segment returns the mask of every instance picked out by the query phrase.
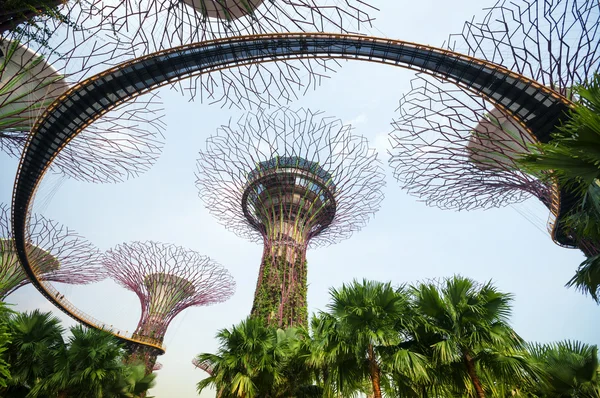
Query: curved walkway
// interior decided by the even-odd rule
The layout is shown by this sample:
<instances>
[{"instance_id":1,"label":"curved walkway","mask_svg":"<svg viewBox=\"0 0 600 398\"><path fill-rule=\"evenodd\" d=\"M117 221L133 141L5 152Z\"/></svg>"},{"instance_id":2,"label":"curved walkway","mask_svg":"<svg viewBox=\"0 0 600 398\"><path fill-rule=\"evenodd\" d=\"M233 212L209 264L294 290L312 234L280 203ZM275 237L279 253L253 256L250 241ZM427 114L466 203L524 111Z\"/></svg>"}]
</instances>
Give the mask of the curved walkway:
<instances>
[{"instance_id":1,"label":"curved walkway","mask_svg":"<svg viewBox=\"0 0 600 398\"><path fill-rule=\"evenodd\" d=\"M381 63L417 70L454 83L477 95L485 98L511 115L541 142L548 142L551 133L571 104L566 98L538 83L495 64L443 49L401 41L363 36L316 33L272 34L223 39L187 45L163 51L129 61L91 77L70 89L49 106L36 122L23 152L13 189L12 224L18 255L34 285L55 305L69 315L90 327L101 328L103 324L55 298L48 283L42 283L32 268L25 251L28 212L36 189L55 157L70 140L96 119L125 101L167 84L198 74L260 62L269 62L286 59L321 58L339 58ZM164 351L160 341L142 340L130 334L125 335L119 332L118 338ZM560 204L560 192L556 188L551 211L556 218L565 213ZM552 236L556 236L556 220L551 220ZM570 242L558 241L563 245Z\"/></svg>"}]
</instances>

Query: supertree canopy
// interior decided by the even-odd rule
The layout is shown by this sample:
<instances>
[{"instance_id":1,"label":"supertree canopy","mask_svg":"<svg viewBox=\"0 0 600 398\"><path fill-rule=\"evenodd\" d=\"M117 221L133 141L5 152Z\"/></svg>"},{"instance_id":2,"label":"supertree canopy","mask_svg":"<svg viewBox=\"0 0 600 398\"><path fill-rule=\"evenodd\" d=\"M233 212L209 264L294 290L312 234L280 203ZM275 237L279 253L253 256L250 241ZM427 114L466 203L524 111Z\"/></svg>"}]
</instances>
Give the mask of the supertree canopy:
<instances>
[{"instance_id":1,"label":"supertree canopy","mask_svg":"<svg viewBox=\"0 0 600 398\"><path fill-rule=\"evenodd\" d=\"M122 244L106 252L104 256L103 263L109 276L123 287L137 294L141 305L141 316L133 336L149 337L161 342L171 321L182 311L191 306L204 306L223 302L231 297L235 289L235 283L227 270L209 258L198 253L177 246L152 242L135 242L127 244ZM152 370L156 360L157 353L150 349L142 347L133 347L133 357L140 357L145 361L148 373Z\"/></svg>"},{"instance_id":2,"label":"supertree canopy","mask_svg":"<svg viewBox=\"0 0 600 398\"><path fill-rule=\"evenodd\" d=\"M484 9L488 12L481 18L466 22L461 33L450 35L448 43L450 48L474 57L487 60L502 65L511 70L531 78L551 88L564 95L568 95L571 87L588 79L600 68L600 31L598 27L600 23L600 4L595 0L519 0L515 1L499 0L494 6Z\"/></svg>"},{"instance_id":3,"label":"supertree canopy","mask_svg":"<svg viewBox=\"0 0 600 398\"><path fill-rule=\"evenodd\" d=\"M108 34L108 26L104 23L95 21L83 12L82 7L87 2L83 1L64 7L63 13L52 14L56 17L40 16L0 36L0 151L15 157L19 156L37 117L43 114L48 105L63 94L74 84L89 76L130 57L132 53L116 34ZM162 105L157 94L138 98L103 116L96 125L89 128L60 154L52 170L76 179L97 182L116 182L138 174L148 169L161 152L163 136Z\"/></svg>"},{"instance_id":4,"label":"supertree canopy","mask_svg":"<svg viewBox=\"0 0 600 398\"><path fill-rule=\"evenodd\" d=\"M42 280L71 284L83 284L95 282L104 279L106 275L100 266L100 252L96 247L71 230L39 215L33 215L30 224L29 242L27 248L28 254L32 260L34 273ZM29 279L21 266L14 247L12 234L9 227L10 223L10 210L8 206L0 203L0 300L4 298L19 288L29 283Z\"/></svg>"},{"instance_id":5,"label":"supertree canopy","mask_svg":"<svg viewBox=\"0 0 600 398\"><path fill-rule=\"evenodd\" d=\"M460 210L503 206L524 200L533 195L554 212L558 205L552 187L536 177L520 171L517 160L534 149L530 145L537 142L535 131L529 131L484 99L477 98L461 88L421 74L412 83L412 89L400 102L400 118L393 123L394 129L390 137L393 147L390 163L394 168L396 177L409 192L425 200L429 205ZM461 34L450 36L450 46L474 56L498 63L519 73L537 80L556 91L556 95L571 98L573 85L584 82L600 69L599 45L600 5L597 1L560 1L537 1L499 2L489 10L481 22L467 22ZM587 242L582 248L586 254L599 250Z\"/></svg>"},{"instance_id":6,"label":"supertree canopy","mask_svg":"<svg viewBox=\"0 0 600 398\"><path fill-rule=\"evenodd\" d=\"M351 126L306 110L292 111L286 107L271 113L261 112L248 114L233 125L222 126L216 135L208 139L206 150L201 152L198 164L197 184L200 196L209 210L228 228L240 236L264 244L264 251L252 311L253 315L263 318L267 324L282 326L305 324L307 320L306 281L306 250L309 245L316 246L333 243L346 238L363 227L371 216L378 210L383 194L384 177L374 151L370 149L365 138L351 134Z\"/></svg>"},{"instance_id":7,"label":"supertree canopy","mask_svg":"<svg viewBox=\"0 0 600 398\"><path fill-rule=\"evenodd\" d=\"M550 187L536 178L520 171L515 163L519 155L528 151L528 147L535 139L512 119L505 116L485 100L468 94L453 84L419 76L411 82L412 90L401 99L400 106L400 118L393 122L394 129L390 137L393 149L390 164L394 170L394 175L408 192L422 199L429 205L445 209L468 210L503 206L522 201L533 195L548 204L551 199Z\"/></svg>"},{"instance_id":8,"label":"supertree canopy","mask_svg":"<svg viewBox=\"0 0 600 398\"><path fill-rule=\"evenodd\" d=\"M128 36L134 44L136 55L140 56L156 51L202 41L236 36L269 33L316 31L349 33L359 31L362 26L371 26L372 17L368 13L377 10L362 0L333 1L328 0L126 0L103 5L99 13L118 32ZM326 77L339 66L336 61L314 60L283 61L275 63L240 66L234 70L217 71L173 84L177 90L194 98L198 95L203 101L220 103L224 106L244 109L272 104L288 103L310 88L318 86L322 78Z\"/></svg>"}]
</instances>

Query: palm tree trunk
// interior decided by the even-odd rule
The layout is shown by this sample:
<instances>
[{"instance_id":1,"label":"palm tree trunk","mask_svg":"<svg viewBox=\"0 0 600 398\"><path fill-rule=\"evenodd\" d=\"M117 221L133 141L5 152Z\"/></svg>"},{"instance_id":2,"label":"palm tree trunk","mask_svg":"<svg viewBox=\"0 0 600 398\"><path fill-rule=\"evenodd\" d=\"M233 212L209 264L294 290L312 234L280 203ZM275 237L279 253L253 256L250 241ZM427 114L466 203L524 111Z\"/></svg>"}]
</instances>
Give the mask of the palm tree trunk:
<instances>
[{"instance_id":1,"label":"palm tree trunk","mask_svg":"<svg viewBox=\"0 0 600 398\"><path fill-rule=\"evenodd\" d=\"M467 350L463 350L463 360L467 369L467 371L475 389L478 398L485 398L485 394L480 380L476 373L474 361L470 354Z\"/></svg>"},{"instance_id":2,"label":"palm tree trunk","mask_svg":"<svg viewBox=\"0 0 600 398\"><path fill-rule=\"evenodd\" d=\"M380 383L380 369L377 363L374 353L374 349L371 343L368 348L368 356L370 372L373 390L373 398L382 398Z\"/></svg>"}]
</instances>

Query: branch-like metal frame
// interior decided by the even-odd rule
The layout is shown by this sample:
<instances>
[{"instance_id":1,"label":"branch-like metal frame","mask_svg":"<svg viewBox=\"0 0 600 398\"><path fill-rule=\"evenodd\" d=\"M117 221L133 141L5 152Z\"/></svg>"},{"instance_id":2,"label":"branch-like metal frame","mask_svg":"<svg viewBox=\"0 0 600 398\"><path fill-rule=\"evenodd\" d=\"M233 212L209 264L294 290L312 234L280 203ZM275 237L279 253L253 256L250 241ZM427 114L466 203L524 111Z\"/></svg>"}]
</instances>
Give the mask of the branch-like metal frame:
<instances>
[{"instance_id":1,"label":"branch-like metal frame","mask_svg":"<svg viewBox=\"0 0 600 398\"><path fill-rule=\"evenodd\" d=\"M362 26L371 26L373 18L369 14L378 10L363 0L242 0L122 0L112 5L104 3L98 14L113 27L114 31L128 37L132 43L136 56L143 56L149 53L192 43L237 36L274 33L318 31L325 32L353 33L360 31ZM304 59L291 61L283 60L274 64L249 64L234 69L220 70L172 84L174 88L192 99L198 96L203 101L241 109L258 108L265 104L284 105L298 98L300 94L319 85L321 81L339 68L338 62L322 59Z\"/></svg>"},{"instance_id":2,"label":"branch-like metal frame","mask_svg":"<svg viewBox=\"0 0 600 398\"><path fill-rule=\"evenodd\" d=\"M42 216L35 213L30 222L30 230L27 248L33 267L41 280L70 284L86 284L96 282L106 278L106 274L100 263L101 252L96 247L72 230ZM20 265L14 245L13 237L10 230L10 210L8 206L0 203L0 286L1 284L0 299L3 299L19 288L30 282L25 271Z\"/></svg>"},{"instance_id":3,"label":"branch-like metal frame","mask_svg":"<svg viewBox=\"0 0 600 398\"><path fill-rule=\"evenodd\" d=\"M467 209L497 207L520 201L532 195L540 199L551 211L550 231L555 242L567 247L579 247L586 253L594 252L588 247L584 248L578 238L568 235L551 217L560 217L575 205L573 194L561 187L561 192L531 176L519 171L518 157L531 151L530 145L538 139L516 124L499 108L484 99L474 97L472 92L460 87L454 87L437 79L421 75L412 82L412 90L402 98L400 106L401 117L394 122L395 131L390 134L394 147L390 161L395 170L395 176L409 192L425 200L428 204L442 208ZM499 64L539 82L570 99L573 95L572 87L586 81L600 70L600 3L594 0L530 0L508 1L502 0L485 10L485 16L466 22L461 33L449 36L449 46L475 57Z\"/></svg>"},{"instance_id":4,"label":"branch-like metal frame","mask_svg":"<svg viewBox=\"0 0 600 398\"><path fill-rule=\"evenodd\" d=\"M135 242L119 245L104 254L102 263L108 275L119 284L137 295L141 306L141 317L133 334L133 338L149 338L162 342L170 322L183 310L192 306L205 306L227 301L235 292L235 283L227 270L209 258L198 253L178 246L148 241L150 242ZM153 368L158 350L147 352L141 347L140 354L147 354L145 359L148 372Z\"/></svg>"},{"instance_id":5,"label":"branch-like metal frame","mask_svg":"<svg viewBox=\"0 0 600 398\"><path fill-rule=\"evenodd\" d=\"M492 6L484 9L485 13L482 17L466 22L461 33L449 35L448 43L451 48L477 58L496 63L550 87L568 97L571 97L571 87L586 81L599 71L600 63L600 3L596 0L499 0Z\"/></svg>"},{"instance_id":6,"label":"branch-like metal frame","mask_svg":"<svg viewBox=\"0 0 600 398\"><path fill-rule=\"evenodd\" d=\"M522 201L534 195L549 206L551 202L552 187L521 171L517 162L518 155L529 152L528 145L535 142L530 134L514 121L500 113L486 100L469 94L459 87L430 77L419 75L411 81L412 89L400 100L400 117L393 122L394 131L390 133L391 149L389 162L394 171L394 176L408 193L424 200L426 204L444 209L465 210L498 207Z\"/></svg>"},{"instance_id":7,"label":"branch-like metal frame","mask_svg":"<svg viewBox=\"0 0 600 398\"><path fill-rule=\"evenodd\" d=\"M71 312L54 300L37 280L29 262L25 248L28 213L37 187L56 156L75 136L109 110L126 101L161 86L195 75L246 64L296 58L340 58L382 63L422 71L452 82L486 98L516 120L541 141L547 141L552 131L572 104L569 100L552 90L524 76L515 73L501 66L450 51L401 41L362 36L312 33L262 35L234 38L194 44L164 51L127 62L90 78L69 90L52 104L37 121L25 147L16 178L13 192L12 223L19 258L35 285L52 302L71 316ZM564 213L556 194L552 210L557 217ZM92 327L98 327L96 323L77 318ZM124 338L134 340L130 335Z\"/></svg>"},{"instance_id":8,"label":"branch-like metal frame","mask_svg":"<svg viewBox=\"0 0 600 398\"><path fill-rule=\"evenodd\" d=\"M61 6L57 17L36 17L31 23L22 25L0 38L0 150L15 158L20 156L34 122L47 106L71 87L83 79L133 56L132 49L125 46L117 35L110 33L108 23L87 15L81 8L90 2L83 1ZM93 182L119 182L138 175L149 169L159 156L163 146L164 116L160 98L156 92L123 105L102 117L94 128L86 130L72 145L59 155L53 167L53 171L77 180Z\"/></svg>"}]
</instances>

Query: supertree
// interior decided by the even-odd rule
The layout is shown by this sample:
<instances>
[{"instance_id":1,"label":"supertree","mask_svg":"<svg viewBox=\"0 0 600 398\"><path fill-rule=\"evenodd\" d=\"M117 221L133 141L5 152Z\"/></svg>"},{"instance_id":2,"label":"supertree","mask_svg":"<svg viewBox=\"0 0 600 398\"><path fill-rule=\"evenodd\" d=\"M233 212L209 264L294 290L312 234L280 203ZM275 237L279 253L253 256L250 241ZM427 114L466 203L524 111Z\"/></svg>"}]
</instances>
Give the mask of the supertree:
<instances>
[{"instance_id":1,"label":"supertree","mask_svg":"<svg viewBox=\"0 0 600 398\"><path fill-rule=\"evenodd\" d=\"M412 83L412 89L400 102L400 118L394 121L390 140L393 146L390 163L394 169L394 174L408 192L423 199L427 204L443 208L463 210L504 206L535 196L554 212L558 205L554 189L549 183L522 171L517 162L523 155L531 152L533 143L550 140L549 136L538 136L535 131L528 131L485 99L475 97L463 89L431 77L419 75ZM470 55L499 63L519 73L537 80L556 91L556 95L572 98L571 87L586 80L600 69L600 30L600 5L595 1L559 1L539 1L499 2L488 11L482 22L467 22L462 34L449 36L451 46ZM597 243L580 241L578 245L588 256L600 251Z\"/></svg>"},{"instance_id":2,"label":"supertree","mask_svg":"<svg viewBox=\"0 0 600 398\"><path fill-rule=\"evenodd\" d=\"M85 284L100 281L107 276L100 266L101 252L90 243L74 232L56 222L36 214L31 217L28 249L28 254L32 260L34 273L42 280L71 284ZM0 299L4 299L14 291L30 282L20 263L14 248L13 239L10 229L10 210L8 206L0 203Z\"/></svg>"},{"instance_id":3,"label":"supertree","mask_svg":"<svg viewBox=\"0 0 600 398\"><path fill-rule=\"evenodd\" d=\"M209 210L223 224L239 236L264 244L262 260L251 314L264 319L267 324L283 327L307 323L306 247L330 244L349 237L354 231L358 231L378 209L383 196L384 176L373 149L369 149L366 138L351 134L351 126L306 110L293 111L285 107L271 113L263 111L248 114L233 125L222 126L216 135L207 140L206 150L199 153L197 181L199 194Z\"/></svg>"},{"instance_id":4,"label":"supertree","mask_svg":"<svg viewBox=\"0 0 600 398\"><path fill-rule=\"evenodd\" d=\"M170 322L182 311L191 306L205 306L225 301L231 297L235 289L235 284L228 271L208 257L175 245L163 244L151 241L122 244L106 252L103 259L103 264L109 276L119 284L137 294L141 305L141 316L133 336L149 337L162 342ZM132 360L142 359L145 363L147 372L151 372L155 364L158 353L153 349L132 344Z\"/></svg>"},{"instance_id":5,"label":"supertree","mask_svg":"<svg viewBox=\"0 0 600 398\"><path fill-rule=\"evenodd\" d=\"M97 22L81 10L86 0L69 6L64 6L52 16L39 16L0 36L0 151L18 157L35 121L53 101L67 91L71 85L132 55L120 36L109 32L106 23ZM76 179L97 182L116 182L138 174L148 169L159 155L162 147L164 124L162 120L162 107L159 97L155 94L139 98L102 117L99 124L89 128L59 156L53 170Z\"/></svg>"},{"instance_id":6,"label":"supertree","mask_svg":"<svg viewBox=\"0 0 600 398\"><path fill-rule=\"evenodd\" d=\"M110 22L116 32L128 35L135 45L136 55L144 55L151 52L201 41L236 36L270 33L316 31L349 33L360 30L362 24L370 27L372 19L368 13L377 10L362 0L349 0L331 2L327 0L126 0L103 5L99 12L103 19ZM196 94L209 102L218 102L225 106L240 108L286 103L297 98L298 94L318 85L321 79L338 67L336 61L312 60L301 60L244 66L228 71L217 71L182 82L177 82L175 88L194 98Z\"/></svg>"}]
</instances>

